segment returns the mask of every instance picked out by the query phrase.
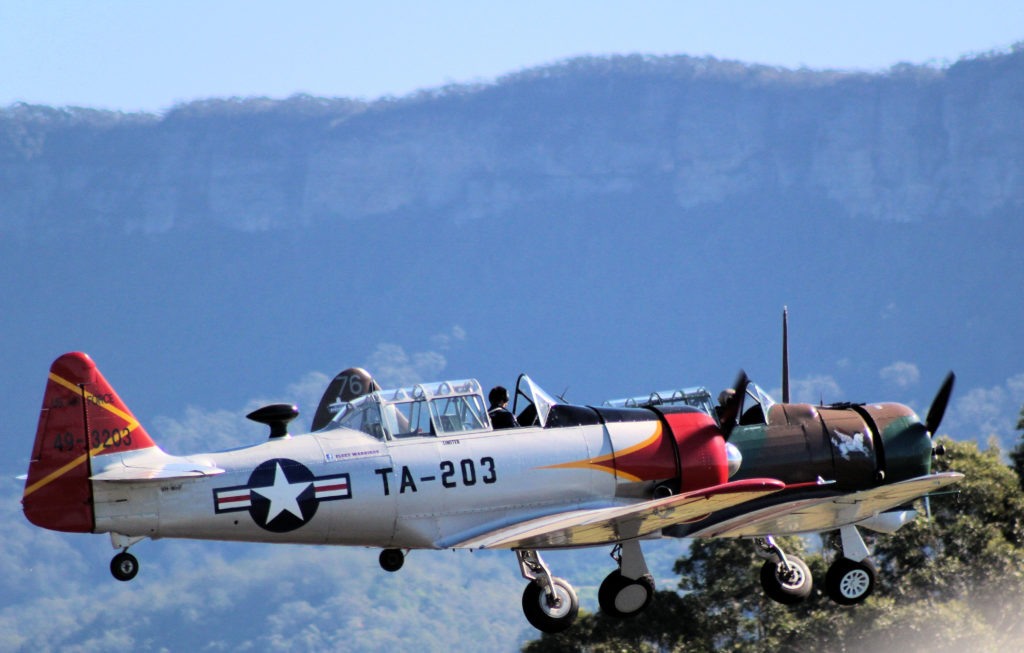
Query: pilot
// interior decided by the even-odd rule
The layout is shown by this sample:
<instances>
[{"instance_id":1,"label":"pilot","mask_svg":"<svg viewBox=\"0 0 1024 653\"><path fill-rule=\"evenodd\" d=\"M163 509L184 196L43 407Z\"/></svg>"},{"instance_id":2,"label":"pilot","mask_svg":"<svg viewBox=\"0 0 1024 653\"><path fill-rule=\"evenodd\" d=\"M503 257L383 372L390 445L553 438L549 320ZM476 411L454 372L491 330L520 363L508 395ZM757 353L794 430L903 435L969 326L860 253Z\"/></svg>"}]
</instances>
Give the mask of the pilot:
<instances>
[{"instance_id":1,"label":"pilot","mask_svg":"<svg viewBox=\"0 0 1024 653\"><path fill-rule=\"evenodd\" d=\"M735 395L735 389L727 388L720 393L718 397L718 404L715 409L720 422L725 408L728 403Z\"/></svg>"},{"instance_id":2,"label":"pilot","mask_svg":"<svg viewBox=\"0 0 1024 653\"><path fill-rule=\"evenodd\" d=\"M507 406L509 399L509 393L507 389L499 385L491 389L488 396L490 406L488 413L494 430L501 429L514 428L519 426L513 413L508 410Z\"/></svg>"}]
</instances>

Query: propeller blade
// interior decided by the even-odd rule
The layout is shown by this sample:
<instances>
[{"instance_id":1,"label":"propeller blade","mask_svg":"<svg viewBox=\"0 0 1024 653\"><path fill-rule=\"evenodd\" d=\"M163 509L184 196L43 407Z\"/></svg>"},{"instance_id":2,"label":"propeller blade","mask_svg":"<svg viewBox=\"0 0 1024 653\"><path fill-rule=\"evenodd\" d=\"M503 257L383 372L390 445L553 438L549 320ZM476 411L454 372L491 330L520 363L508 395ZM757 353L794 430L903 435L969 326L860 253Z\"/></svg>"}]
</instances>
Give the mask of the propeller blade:
<instances>
[{"instance_id":1,"label":"propeller blade","mask_svg":"<svg viewBox=\"0 0 1024 653\"><path fill-rule=\"evenodd\" d=\"M934 436L941 422L953 389L955 378L955 373L949 372L934 399L929 409L925 422L925 426L931 436Z\"/></svg>"},{"instance_id":2,"label":"propeller blade","mask_svg":"<svg viewBox=\"0 0 1024 653\"><path fill-rule=\"evenodd\" d=\"M722 406L722 410L720 414L720 422L722 435L727 442L732 431L737 424L746 390L750 380L742 369L733 386L733 394Z\"/></svg>"}]
</instances>

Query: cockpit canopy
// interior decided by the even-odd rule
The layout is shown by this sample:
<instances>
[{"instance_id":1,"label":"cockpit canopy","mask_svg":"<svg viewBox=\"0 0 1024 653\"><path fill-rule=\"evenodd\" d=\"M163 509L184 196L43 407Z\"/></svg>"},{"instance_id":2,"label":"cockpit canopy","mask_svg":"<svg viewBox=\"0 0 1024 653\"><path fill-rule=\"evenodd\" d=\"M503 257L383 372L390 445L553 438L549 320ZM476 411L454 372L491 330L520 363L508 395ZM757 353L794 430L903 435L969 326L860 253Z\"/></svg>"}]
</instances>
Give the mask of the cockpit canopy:
<instances>
[{"instance_id":1,"label":"cockpit canopy","mask_svg":"<svg viewBox=\"0 0 1024 653\"><path fill-rule=\"evenodd\" d=\"M377 439L395 439L418 436L441 436L489 429L490 425L480 384L471 379L416 385L404 388L376 391L342 404L336 415L323 430L345 428L363 432Z\"/></svg>"},{"instance_id":2,"label":"cockpit canopy","mask_svg":"<svg viewBox=\"0 0 1024 653\"><path fill-rule=\"evenodd\" d=\"M649 407L663 405L686 405L696 408L718 420L719 415L710 393L705 387L693 387L674 390L662 391L636 397L606 401L604 405L616 407ZM739 424L743 425L765 423L769 410L776 402L761 387L754 383L748 383L742 404Z\"/></svg>"},{"instance_id":3,"label":"cockpit canopy","mask_svg":"<svg viewBox=\"0 0 1024 653\"><path fill-rule=\"evenodd\" d=\"M696 408L714 417L716 416L710 392L704 387L692 387L658 392L653 392L649 395L606 401L604 405L615 407L648 407L662 405L684 405Z\"/></svg>"}]
</instances>

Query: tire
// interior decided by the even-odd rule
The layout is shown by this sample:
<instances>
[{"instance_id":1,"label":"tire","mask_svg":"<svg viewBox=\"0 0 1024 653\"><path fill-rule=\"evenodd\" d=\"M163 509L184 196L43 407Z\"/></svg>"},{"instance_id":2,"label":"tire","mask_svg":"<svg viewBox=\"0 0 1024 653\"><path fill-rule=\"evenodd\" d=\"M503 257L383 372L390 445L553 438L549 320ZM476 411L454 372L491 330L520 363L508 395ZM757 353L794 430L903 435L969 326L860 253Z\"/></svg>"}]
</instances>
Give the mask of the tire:
<instances>
[{"instance_id":1,"label":"tire","mask_svg":"<svg viewBox=\"0 0 1024 653\"><path fill-rule=\"evenodd\" d=\"M825 580L826 591L831 600L841 605L853 605L861 603L872 593L875 585L876 571L874 564L870 559L866 558L860 562L856 562L847 558L839 558L828 569Z\"/></svg>"},{"instance_id":2,"label":"tire","mask_svg":"<svg viewBox=\"0 0 1024 653\"><path fill-rule=\"evenodd\" d=\"M399 549L383 549L379 556L379 564L385 571L392 572L398 571L404 565L404 553Z\"/></svg>"},{"instance_id":3,"label":"tire","mask_svg":"<svg viewBox=\"0 0 1024 653\"><path fill-rule=\"evenodd\" d=\"M118 581L130 581L136 576L139 570L139 565L137 559L133 555L126 552L122 552L115 555L111 561L110 568L112 574Z\"/></svg>"},{"instance_id":4,"label":"tire","mask_svg":"<svg viewBox=\"0 0 1024 653\"><path fill-rule=\"evenodd\" d=\"M809 596L813 584L809 568L802 560L793 556L786 556L790 567L788 574L784 574L779 565L773 561L766 561L762 567L760 576L763 589L769 598L784 605L793 605L801 602Z\"/></svg>"},{"instance_id":5,"label":"tire","mask_svg":"<svg viewBox=\"0 0 1024 653\"><path fill-rule=\"evenodd\" d=\"M598 593L598 601L602 611L608 616L621 619L627 618L637 615L648 607L653 599L655 588L654 580L648 573L637 579L629 579L623 576L620 570L614 570L603 580Z\"/></svg>"},{"instance_id":6,"label":"tire","mask_svg":"<svg viewBox=\"0 0 1024 653\"><path fill-rule=\"evenodd\" d=\"M578 598L572 586L564 579L553 577L551 579L556 596L560 599L560 603L555 606L549 605L547 596L543 586L539 581L530 582L523 591L522 604L524 613L530 624L540 631L551 634L562 632L571 626L576 619L579 608Z\"/></svg>"}]
</instances>

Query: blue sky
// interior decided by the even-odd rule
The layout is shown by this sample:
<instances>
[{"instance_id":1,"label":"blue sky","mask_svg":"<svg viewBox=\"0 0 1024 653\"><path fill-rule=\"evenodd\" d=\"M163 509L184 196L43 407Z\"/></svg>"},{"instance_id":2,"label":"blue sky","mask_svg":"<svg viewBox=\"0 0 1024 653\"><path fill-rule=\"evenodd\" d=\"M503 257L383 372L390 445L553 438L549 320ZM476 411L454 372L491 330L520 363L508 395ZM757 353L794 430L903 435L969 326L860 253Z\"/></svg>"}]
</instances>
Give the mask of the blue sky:
<instances>
[{"instance_id":1,"label":"blue sky","mask_svg":"<svg viewBox=\"0 0 1024 653\"><path fill-rule=\"evenodd\" d=\"M899 62L951 62L964 55L1003 48L1024 39L1024 2L1001 0L815 2L794 0L772 2L653 0L639 2L559 1L476 2L448 0L430 3L299 0L288 2L183 0L173 3L150 3L127 0L54 0L0 3L0 107L19 101L58 106L73 105L122 110L160 111L181 102L211 97L262 96L281 98L301 92L330 97L374 98L456 83L491 80L503 74L580 55L626 53L705 55L789 67L879 70Z\"/></svg>"}]
</instances>

